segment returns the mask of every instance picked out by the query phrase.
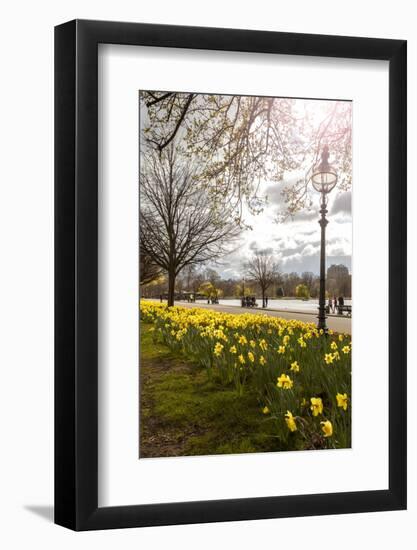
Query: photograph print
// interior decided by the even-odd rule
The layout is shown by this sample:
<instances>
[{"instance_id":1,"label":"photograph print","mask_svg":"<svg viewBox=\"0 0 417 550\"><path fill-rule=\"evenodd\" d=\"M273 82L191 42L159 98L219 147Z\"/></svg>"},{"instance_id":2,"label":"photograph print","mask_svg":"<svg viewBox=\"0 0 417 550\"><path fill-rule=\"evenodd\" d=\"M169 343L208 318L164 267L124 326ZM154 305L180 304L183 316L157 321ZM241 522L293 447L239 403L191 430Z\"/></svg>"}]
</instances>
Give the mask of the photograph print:
<instances>
[{"instance_id":1,"label":"photograph print","mask_svg":"<svg viewBox=\"0 0 417 550\"><path fill-rule=\"evenodd\" d=\"M352 101L344 100L228 95L214 93L158 90L139 91L139 316L140 320L139 389L139 458L344 449L351 447L351 424L352 212Z\"/></svg>"}]
</instances>

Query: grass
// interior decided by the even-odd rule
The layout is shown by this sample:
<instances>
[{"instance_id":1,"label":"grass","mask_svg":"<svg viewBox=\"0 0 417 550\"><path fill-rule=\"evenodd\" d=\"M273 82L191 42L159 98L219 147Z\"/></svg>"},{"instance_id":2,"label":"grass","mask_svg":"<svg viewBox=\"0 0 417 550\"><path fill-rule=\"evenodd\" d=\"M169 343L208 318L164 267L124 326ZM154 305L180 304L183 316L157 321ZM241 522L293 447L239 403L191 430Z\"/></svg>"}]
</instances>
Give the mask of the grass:
<instances>
[{"instance_id":1,"label":"grass","mask_svg":"<svg viewBox=\"0 0 417 550\"><path fill-rule=\"evenodd\" d=\"M254 392L249 389L239 397L233 387L226 387L208 379L206 370L176 354L163 344L154 342L150 330L151 325L141 323L141 348L140 381L141 389L140 458L151 457L226 454L275 451L283 450L281 441L274 435L274 423L262 414L260 405Z\"/></svg>"}]
</instances>

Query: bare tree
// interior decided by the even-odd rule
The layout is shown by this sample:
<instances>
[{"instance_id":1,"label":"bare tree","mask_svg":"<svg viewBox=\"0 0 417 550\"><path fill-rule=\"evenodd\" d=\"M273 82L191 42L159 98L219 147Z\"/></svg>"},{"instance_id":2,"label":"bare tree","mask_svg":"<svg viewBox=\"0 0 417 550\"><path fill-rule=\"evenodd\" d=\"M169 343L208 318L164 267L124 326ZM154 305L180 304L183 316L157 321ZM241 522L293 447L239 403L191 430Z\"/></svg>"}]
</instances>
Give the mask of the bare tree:
<instances>
[{"instance_id":1,"label":"bare tree","mask_svg":"<svg viewBox=\"0 0 417 550\"><path fill-rule=\"evenodd\" d=\"M248 277L257 282L261 288L262 298L262 308L266 307L266 290L275 282L279 275L279 269L278 265L274 260L272 254L267 251L255 251L254 255L246 264L246 270Z\"/></svg>"},{"instance_id":2,"label":"bare tree","mask_svg":"<svg viewBox=\"0 0 417 550\"><path fill-rule=\"evenodd\" d=\"M143 154L141 158L140 189L140 247L153 262L168 273L168 305L173 305L176 277L185 267L216 260L230 250L241 230L232 212L222 207L218 200L214 200L207 189L196 176L195 170L175 153L172 145L157 153L150 151Z\"/></svg>"},{"instance_id":3,"label":"bare tree","mask_svg":"<svg viewBox=\"0 0 417 550\"><path fill-rule=\"evenodd\" d=\"M151 257L147 254L145 250L140 250L140 285L146 285L158 279L161 275L163 271L161 267L154 263Z\"/></svg>"}]
</instances>

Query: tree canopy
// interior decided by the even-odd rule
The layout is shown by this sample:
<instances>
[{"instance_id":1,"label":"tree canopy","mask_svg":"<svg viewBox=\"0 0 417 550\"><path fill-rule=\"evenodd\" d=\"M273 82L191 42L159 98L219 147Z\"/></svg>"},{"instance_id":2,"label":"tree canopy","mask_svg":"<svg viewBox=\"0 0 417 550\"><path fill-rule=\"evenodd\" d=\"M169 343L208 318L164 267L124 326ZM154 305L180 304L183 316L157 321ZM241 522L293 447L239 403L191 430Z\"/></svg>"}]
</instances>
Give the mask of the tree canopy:
<instances>
[{"instance_id":1,"label":"tree canopy","mask_svg":"<svg viewBox=\"0 0 417 550\"><path fill-rule=\"evenodd\" d=\"M213 196L227 197L238 218L242 219L242 208L244 203L255 213L261 211L266 199L259 191L260 182L265 180L277 184L282 182L285 174L294 174L293 180L283 185L281 190L284 204L283 219L296 214L299 210L311 208L311 199L308 192L308 171L319 159L323 145L327 144L331 152L331 160L339 172L339 190L347 190L351 184L351 103L346 101L326 101L263 97L148 91L141 92L141 106L143 114L143 134L149 147L161 154L175 140L176 146L198 166L199 174Z\"/></svg>"}]
</instances>

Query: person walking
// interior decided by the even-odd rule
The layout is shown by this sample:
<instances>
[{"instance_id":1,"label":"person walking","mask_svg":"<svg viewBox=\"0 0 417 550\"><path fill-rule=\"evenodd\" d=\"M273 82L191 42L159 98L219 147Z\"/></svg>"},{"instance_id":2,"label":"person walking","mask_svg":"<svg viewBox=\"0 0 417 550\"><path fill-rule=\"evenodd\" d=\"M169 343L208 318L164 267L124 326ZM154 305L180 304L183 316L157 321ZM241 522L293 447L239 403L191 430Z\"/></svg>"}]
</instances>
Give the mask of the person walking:
<instances>
[{"instance_id":1,"label":"person walking","mask_svg":"<svg viewBox=\"0 0 417 550\"><path fill-rule=\"evenodd\" d=\"M267 309L268 305L268 297L266 294L265 299L265 306Z\"/></svg>"}]
</instances>

